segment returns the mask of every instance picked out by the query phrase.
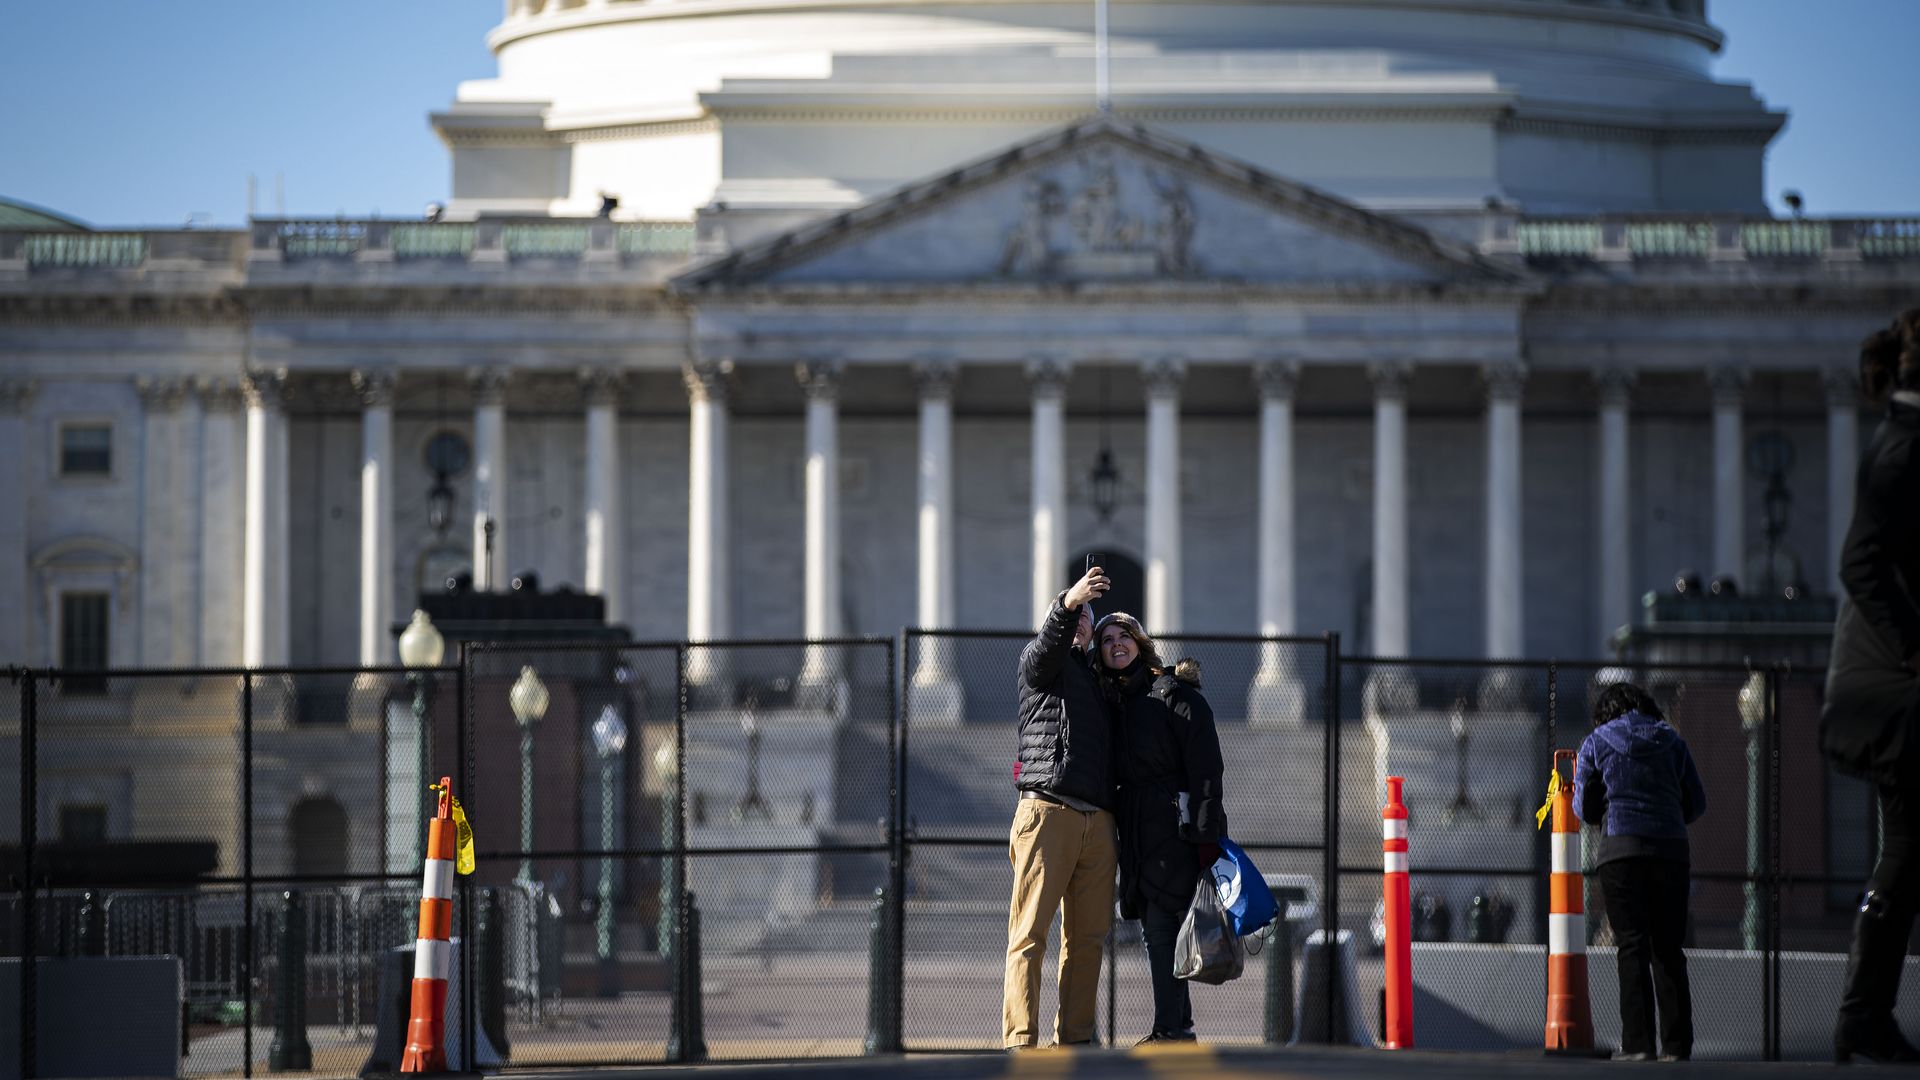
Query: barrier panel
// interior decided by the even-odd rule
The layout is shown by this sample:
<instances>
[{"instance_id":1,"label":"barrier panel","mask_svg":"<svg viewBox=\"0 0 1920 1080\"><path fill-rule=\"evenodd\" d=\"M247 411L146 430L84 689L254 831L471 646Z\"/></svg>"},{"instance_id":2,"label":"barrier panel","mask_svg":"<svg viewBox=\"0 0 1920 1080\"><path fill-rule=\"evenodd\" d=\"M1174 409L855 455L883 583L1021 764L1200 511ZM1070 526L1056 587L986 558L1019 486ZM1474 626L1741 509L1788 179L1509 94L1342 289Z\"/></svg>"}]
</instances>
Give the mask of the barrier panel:
<instances>
[{"instance_id":1,"label":"barrier panel","mask_svg":"<svg viewBox=\"0 0 1920 1080\"><path fill-rule=\"evenodd\" d=\"M469 647L456 667L396 669L11 672L0 698L0 762L20 789L0 810L8 840L0 944L24 995L13 1024L23 1076L33 1076L37 958L178 955L183 969L182 1075L269 1073L279 1023L300 1007L316 1067L357 1067L374 1046L382 965L417 932L418 878L432 777L451 775L476 831L477 872L456 882L453 930L466 994L448 1046L480 1030L514 1067L998 1048L1018 712L1017 665L1027 632L904 631L897 639ZM1274 639L1189 634L1163 644L1163 659L1196 658L1223 745L1228 828L1286 899L1284 930L1259 944L1240 980L1192 993L1201 1037L1225 1043L1324 1039L1349 1000L1362 1030L1380 1034L1378 795L1387 773L1408 777L1415 1044L1426 1050L1538 1046L1546 963L1549 847L1532 820L1550 752L1579 746L1595 692L1623 676L1646 685L1690 744L1708 790L1708 814L1692 829L1696 1057L1822 1059L1854 907L1877 846L1875 801L1866 785L1829 773L1817 749L1820 673L1769 669L1380 659L1342 655L1337 637ZM1151 997L1137 923L1118 923L1105 954L1099 1039L1129 1043L1147 1031ZM1604 899L1590 876L1585 896L1597 1041L1617 1040L1617 993ZM1300 953L1312 933L1351 933L1354 985L1302 980ZM538 716L514 711L526 669L545 691ZM287 892L297 892L298 950L287 938ZM1043 1019L1057 994L1046 972Z\"/></svg>"}]
</instances>

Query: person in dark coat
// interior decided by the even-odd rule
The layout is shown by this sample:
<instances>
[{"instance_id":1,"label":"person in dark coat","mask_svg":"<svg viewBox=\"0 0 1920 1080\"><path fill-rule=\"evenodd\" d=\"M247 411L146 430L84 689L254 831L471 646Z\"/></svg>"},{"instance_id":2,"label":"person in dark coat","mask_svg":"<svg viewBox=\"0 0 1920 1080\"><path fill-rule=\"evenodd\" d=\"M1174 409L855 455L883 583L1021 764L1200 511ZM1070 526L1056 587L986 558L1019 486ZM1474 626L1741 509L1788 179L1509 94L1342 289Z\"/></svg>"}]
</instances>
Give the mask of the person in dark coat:
<instances>
[{"instance_id":1,"label":"person in dark coat","mask_svg":"<svg viewBox=\"0 0 1920 1080\"><path fill-rule=\"evenodd\" d=\"M1920 1053L1905 1039L1893 1016L1911 928L1920 900L1920 726L1920 310L1911 309L1863 343L1860 364L1861 387L1871 401L1887 400L1886 412L1857 468L1854 510L1841 555L1840 575L1845 590L1835 628L1821 722L1822 747L1834 768L1875 784L1881 816L1882 848L1857 915L1833 1041L1836 1061L1846 1062L1856 1055L1878 1062L1918 1062Z\"/></svg>"},{"instance_id":2,"label":"person in dark coat","mask_svg":"<svg viewBox=\"0 0 1920 1080\"><path fill-rule=\"evenodd\" d=\"M1199 687L1198 664L1183 660L1174 672L1163 666L1148 635L1131 615L1112 613L1099 620L1095 631L1104 681L1118 717L1116 757L1120 866L1119 902L1121 917L1141 920L1154 997L1154 1024L1142 1043L1195 1041L1188 983L1173 975L1176 938L1203 872L1221 855L1218 840L1227 834L1221 801L1223 762L1212 712Z\"/></svg>"},{"instance_id":3,"label":"person in dark coat","mask_svg":"<svg viewBox=\"0 0 1920 1080\"><path fill-rule=\"evenodd\" d=\"M1011 1051L1038 1047L1041 969L1050 925L1057 910L1062 920L1056 1043L1066 1045L1092 1043L1103 945L1112 923L1115 858L1112 717L1087 650L1092 638L1092 603L1109 585L1102 569L1091 566L1081 580L1054 600L1036 637L1023 650L1019 664L1019 747L1013 775L1019 795L1007 849L1014 871L1003 994L1003 1046Z\"/></svg>"},{"instance_id":4,"label":"person in dark coat","mask_svg":"<svg viewBox=\"0 0 1920 1080\"><path fill-rule=\"evenodd\" d=\"M1694 1037L1684 941L1689 906L1690 854L1687 827L1705 812L1706 794L1686 741L1665 720L1656 702L1645 690L1630 683L1617 683L1600 691L1591 714L1594 728L1577 753L1573 796L1575 811L1584 823L1602 826L1603 832L1590 868L1598 877L1616 939L1622 1038L1619 1059L1648 1060L1654 1056L1655 1004L1658 1000L1661 1060L1689 1061Z\"/></svg>"}]
</instances>

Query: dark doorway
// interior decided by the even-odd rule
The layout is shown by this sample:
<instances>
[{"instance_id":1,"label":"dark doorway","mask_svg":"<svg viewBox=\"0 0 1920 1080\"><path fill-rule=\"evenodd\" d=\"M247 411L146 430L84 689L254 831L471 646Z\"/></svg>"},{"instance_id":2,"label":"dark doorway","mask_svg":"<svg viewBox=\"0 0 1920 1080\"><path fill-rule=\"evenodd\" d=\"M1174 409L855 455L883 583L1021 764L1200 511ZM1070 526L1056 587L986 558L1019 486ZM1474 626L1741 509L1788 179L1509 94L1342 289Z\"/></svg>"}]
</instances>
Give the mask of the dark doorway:
<instances>
[{"instance_id":1,"label":"dark doorway","mask_svg":"<svg viewBox=\"0 0 1920 1080\"><path fill-rule=\"evenodd\" d=\"M1113 548L1090 548L1074 554L1062 579L1063 589L1084 575L1087 554L1097 554L1102 561L1098 564L1105 569L1112 584L1106 596L1094 603L1096 616L1118 611L1127 613L1143 619L1144 597L1144 572L1140 563L1125 553Z\"/></svg>"},{"instance_id":2,"label":"dark doorway","mask_svg":"<svg viewBox=\"0 0 1920 1080\"><path fill-rule=\"evenodd\" d=\"M339 875L347 873L348 827L347 815L341 804L330 797L305 798L294 805L289 815L289 828L293 857L293 872L297 875Z\"/></svg>"}]
</instances>

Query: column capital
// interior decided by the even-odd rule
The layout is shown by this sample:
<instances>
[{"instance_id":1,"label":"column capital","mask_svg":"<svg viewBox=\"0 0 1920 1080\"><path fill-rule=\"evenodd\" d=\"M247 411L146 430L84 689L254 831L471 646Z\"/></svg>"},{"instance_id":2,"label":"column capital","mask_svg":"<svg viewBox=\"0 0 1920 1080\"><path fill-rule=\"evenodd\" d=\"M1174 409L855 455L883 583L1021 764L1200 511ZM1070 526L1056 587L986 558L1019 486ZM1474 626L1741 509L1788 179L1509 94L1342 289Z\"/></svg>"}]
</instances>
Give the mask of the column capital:
<instances>
[{"instance_id":1,"label":"column capital","mask_svg":"<svg viewBox=\"0 0 1920 1080\"><path fill-rule=\"evenodd\" d=\"M200 400L204 410L210 412L233 412L240 408L243 396L240 380L223 377L202 377L194 381L194 390Z\"/></svg>"},{"instance_id":2,"label":"column capital","mask_svg":"<svg viewBox=\"0 0 1920 1080\"><path fill-rule=\"evenodd\" d=\"M1637 372L1631 368L1620 366L1601 366L1593 369L1591 376L1601 407L1625 408L1630 405L1633 390L1637 382Z\"/></svg>"},{"instance_id":3,"label":"column capital","mask_svg":"<svg viewBox=\"0 0 1920 1080\"><path fill-rule=\"evenodd\" d=\"M795 376L807 399L811 401L837 402L845 368L842 362L831 359L815 359L795 364Z\"/></svg>"},{"instance_id":4,"label":"column capital","mask_svg":"<svg viewBox=\"0 0 1920 1080\"><path fill-rule=\"evenodd\" d=\"M1142 379L1148 399L1161 399L1177 397L1186 375L1186 362L1176 357L1162 357L1143 362L1141 366Z\"/></svg>"},{"instance_id":5,"label":"column capital","mask_svg":"<svg viewBox=\"0 0 1920 1080\"><path fill-rule=\"evenodd\" d=\"M476 406L503 406L505 402L505 393L512 374L510 369L503 366L474 367L467 371L467 380L474 396Z\"/></svg>"},{"instance_id":6,"label":"column capital","mask_svg":"<svg viewBox=\"0 0 1920 1080\"><path fill-rule=\"evenodd\" d=\"M285 407L287 371L283 368L270 369L249 369L242 374L240 387L248 407L278 411Z\"/></svg>"},{"instance_id":7,"label":"column capital","mask_svg":"<svg viewBox=\"0 0 1920 1080\"><path fill-rule=\"evenodd\" d=\"M17 415L23 413L37 388L35 380L25 377L0 378L0 415Z\"/></svg>"},{"instance_id":8,"label":"column capital","mask_svg":"<svg viewBox=\"0 0 1920 1080\"><path fill-rule=\"evenodd\" d=\"M735 367L731 359L705 359L682 363L683 380L691 401L696 403L707 402L724 406L728 399L730 378Z\"/></svg>"},{"instance_id":9,"label":"column capital","mask_svg":"<svg viewBox=\"0 0 1920 1080\"><path fill-rule=\"evenodd\" d=\"M175 412L183 403L191 388L190 380L184 378L140 376L135 381L136 390L147 412Z\"/></svg>"},{"instance_id":10,"label":"column capital","mask_svg":"<svg viewBox=\"0 0 1920 1080\"><path fill-rule=\"evenodd\" d=\"M1857 370L1850 366L1836 364L1825 367L1819 372L1826 395L1829 409L1858 409L1860 401L1860 384Z\"/></svg>"},{"instance_id":11,"label":"column capital","mask_svg":"<svg viewBox=\"0 0 1920 1080\"><path fill-rule=\"evenodd\" d=\"M1715 406L1739 406L1742 402L1745 389L1751 378L1750 369L1744 365L1722 364L1708 369L1707 378Z\"/></svg>"},{"instance_id":12,"label":"column capital","mask_svg":"<svg viewBox=\"0 0 1920 1080\"><path fill-rule=\"evenodd\" d=\"M946 357L930 357L915 361L913 373L922 400L950 400L959 372L958 362Z\"/></svg>"},{"instance_id":13,"label":"column capital","mask_svg":"<svg viewBox=\"0 0 1920 1080\"><path fill-rule=\"evenodd\" d=\"M1366 365L1367 376L1374 386L1376 399L1403 401L1413 372L1413 363L1406 361L1372 361Z\"/></svg>"},{"instance_id":14,"label":"column capital","mask_svg":"<svg viewBox=\"0 0 1920 1080\"><path fill-rule=\"evenodd\" d=\"M356 369L350 373L350 379L356 394L364 407L389 407L393 406L397 382L397 373L390 369Z\"/></svg>"},{"instance_id":15,"label":"column capital","mask_svg":"<svg viewBox=\"0 0 1920 1080\"><path fill-rule=\"evenodd\" d=\"M625 372L617 368L597 366L581 366L577 372L577 379L582 391L586 405L590 407L617 407L620 394L625 382Z\"/></svg>"},{"instance_id":16,"label":"column capital","mask_svg":"<svg viewBox=\"0 0 1920 1080\"><path fill-rule=\"evenodd\" d=\"M1263 401L1290 401L1294 398L1301 369L1301 363L1291 360L1268 360L1256 364L1252 369L1252 378L1259 391Z\"/></svg>"},{"instance_id":17,"label":"column capital","mask_svg":"<svg viewBox=\"0 0 1920 1080\"><path fill-rule=\"evenodd\" d=\"M1529 372L1527 365L1520 360L1507 360L1488 364L1482 368L1482 375L1486 388L1489 402L1503 402L1518 403L1521 399Z\"/></svg>"},{"instance_id":18,"label":"column capital","mask_svg":"<svg viewBox=\"0 0 1920 1080\"><path fill-rule=\"evenodd\" d=\"M1049 355L1037 355L1030 358L1024 368L1034 398L1048 397L1055 398L1064 395L1071 376L1071 362L1065 358Z\"/></svg>"}]
</instances>

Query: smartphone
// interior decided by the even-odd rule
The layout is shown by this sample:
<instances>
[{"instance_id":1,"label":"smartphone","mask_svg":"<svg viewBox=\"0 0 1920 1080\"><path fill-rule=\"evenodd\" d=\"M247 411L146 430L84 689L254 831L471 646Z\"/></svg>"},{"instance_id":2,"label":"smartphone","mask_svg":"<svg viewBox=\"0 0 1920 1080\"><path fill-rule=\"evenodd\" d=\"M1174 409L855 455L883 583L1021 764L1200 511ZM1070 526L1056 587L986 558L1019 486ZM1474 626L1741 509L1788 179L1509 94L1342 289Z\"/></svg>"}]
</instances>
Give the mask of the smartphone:
<instances>
[{"instance_id":1,"label":"smartphone","mask_svg":"<svg viewBox=\"0 0 1920 1080\"><path fill-rule=\"evenodd\" d=\"M1095 567L1104 565L1103 556L1097 553L1087 553L1083 574L1090 571Z\"/></svg>"}]
</instances>

